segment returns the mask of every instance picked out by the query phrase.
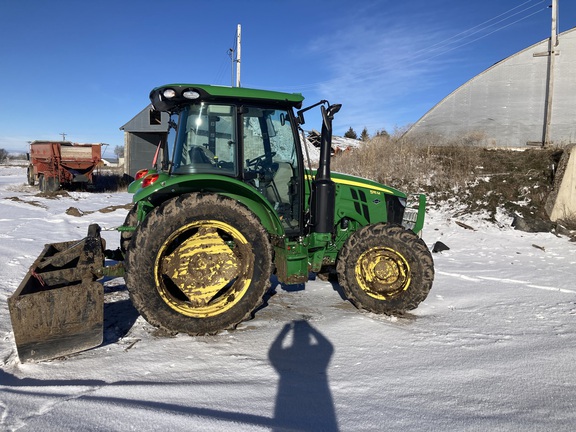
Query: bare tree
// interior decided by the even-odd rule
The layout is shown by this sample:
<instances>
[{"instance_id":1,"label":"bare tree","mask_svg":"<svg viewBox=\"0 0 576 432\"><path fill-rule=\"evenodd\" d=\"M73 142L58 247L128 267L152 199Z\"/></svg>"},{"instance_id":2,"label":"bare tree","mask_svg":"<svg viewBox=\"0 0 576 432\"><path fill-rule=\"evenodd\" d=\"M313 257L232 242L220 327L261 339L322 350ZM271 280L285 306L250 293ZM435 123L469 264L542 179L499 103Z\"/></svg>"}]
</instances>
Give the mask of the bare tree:
<instances>
[{"instance_id":1,"label":"bare tree","mask_svg":"<svg viewBox=\"0 0 576 432\"><path fill-rule=\"evenodd\" d=\"M0 151L0 163L1 163L5 162L8 158L8 153L5 149L1 148Z\"/></svg>"},{"instance_id":2,"label":"bare tree","mask_svg":"<svg viewBox=\"0 0 576 432\"><path fill-rule=\"evenodd\" d=\"M114 149L114 154L119 158L125 157L124 156L124 146L116 146Z\"/></svg>"}]
</instances>

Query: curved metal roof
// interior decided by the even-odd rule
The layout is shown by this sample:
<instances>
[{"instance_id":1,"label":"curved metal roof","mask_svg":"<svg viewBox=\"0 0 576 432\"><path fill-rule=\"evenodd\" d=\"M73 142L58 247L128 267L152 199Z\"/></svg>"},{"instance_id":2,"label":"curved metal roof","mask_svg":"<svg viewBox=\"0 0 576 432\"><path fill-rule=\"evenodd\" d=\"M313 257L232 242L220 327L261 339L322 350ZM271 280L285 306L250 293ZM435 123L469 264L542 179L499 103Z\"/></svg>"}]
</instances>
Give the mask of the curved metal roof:
<instances>
[{"instance_id":1,"label":"curved metal roof","mask_svg":"<svg viewBox=\"0 0 576 432\"><path fill-rule=\"evenodd\" d=\"M545 39L497 63L459 87L430 110L407 131L407 136L426 135L441 142L468 136L477 143L490 146L517 147L533 144L543 145L544 139L548 83L549 39ZM548 143L563 145L576 142L576 28L559 34L553 71L552 105L548 139Z\"/></svg>"}]
</instances>

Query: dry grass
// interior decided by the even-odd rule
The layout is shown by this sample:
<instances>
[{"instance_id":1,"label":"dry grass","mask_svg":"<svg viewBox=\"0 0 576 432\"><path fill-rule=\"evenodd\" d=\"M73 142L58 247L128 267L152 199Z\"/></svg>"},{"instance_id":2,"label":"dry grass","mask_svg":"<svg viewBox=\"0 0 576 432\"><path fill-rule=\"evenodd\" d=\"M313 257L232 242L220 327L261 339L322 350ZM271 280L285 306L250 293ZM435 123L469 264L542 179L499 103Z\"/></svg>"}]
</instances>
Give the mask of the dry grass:
<instances>
[{"instance_id":1,"label":"dry grass","mask_svg":"<svg viewBox=\"0 0 576 432\"><path fill-rule=\"evenodd\" d=\"M548 219L544 209L546 199L552 188L550 169L551 155L559 149L541 149L529 148L522 151L488 148L479 145L485 140L481 133L471 133L450 142L441 142L431 136L408 139L401 134L395 134L389 137L379 136L365 143L358 150L334 157L332 164L333 170L368 178L409 192L425 192L436 203L455 199L466 207L466 211L473 212L486 210L493 219L498 207L511 213L530 218Z\"/></svg>"}]
</instances>

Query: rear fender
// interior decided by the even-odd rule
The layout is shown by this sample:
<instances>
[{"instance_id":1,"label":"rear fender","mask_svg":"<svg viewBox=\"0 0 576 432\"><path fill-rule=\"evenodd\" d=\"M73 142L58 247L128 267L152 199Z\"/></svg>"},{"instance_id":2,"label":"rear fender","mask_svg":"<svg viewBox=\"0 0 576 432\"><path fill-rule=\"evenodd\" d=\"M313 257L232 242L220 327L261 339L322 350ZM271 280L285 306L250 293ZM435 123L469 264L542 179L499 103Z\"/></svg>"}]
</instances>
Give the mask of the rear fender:
<instances>
[{"instance_id":1,"label":"rear fender","mask_svg":"<svg viewBox=\"0 0 576 432\"><path fill-rule=\"evenodd\" d=\"M160 173L158 180L145 188L140 188L133 197L133 201L139 204L139 220L142 220L151 209L158 206L167 200L186 193L211 193L224 195L242 203L256 215L264 227L270 234L280 236L284 235L284 229L277 214L268 200L260 193L239 180L229 177L211 174L180 175L171 177Z\"/></svg>"}]
</instances>

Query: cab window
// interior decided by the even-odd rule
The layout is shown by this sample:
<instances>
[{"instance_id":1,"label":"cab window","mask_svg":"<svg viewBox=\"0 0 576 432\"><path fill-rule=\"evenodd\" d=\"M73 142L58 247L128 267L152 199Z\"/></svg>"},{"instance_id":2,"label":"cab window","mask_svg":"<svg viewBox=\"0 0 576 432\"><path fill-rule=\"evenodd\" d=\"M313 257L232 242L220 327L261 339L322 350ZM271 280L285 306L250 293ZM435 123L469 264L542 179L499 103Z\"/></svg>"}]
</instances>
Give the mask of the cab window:
<instances>
[{"instance_id":1,"label":"cab window","mask_svg":"<svg viewBox=\"0 0 576 432\"><path fill-rule=\"evenodd\" d=\"M230 105L200 103L186 107L181 114L178 135L178 145L175 151L173 168L175 173L213 173L237 176L236 157L235 107Z\"/></svg>"}]
</instances>

